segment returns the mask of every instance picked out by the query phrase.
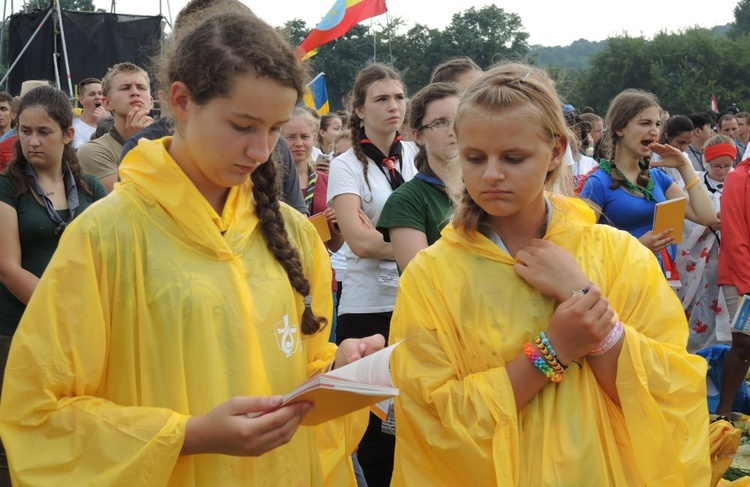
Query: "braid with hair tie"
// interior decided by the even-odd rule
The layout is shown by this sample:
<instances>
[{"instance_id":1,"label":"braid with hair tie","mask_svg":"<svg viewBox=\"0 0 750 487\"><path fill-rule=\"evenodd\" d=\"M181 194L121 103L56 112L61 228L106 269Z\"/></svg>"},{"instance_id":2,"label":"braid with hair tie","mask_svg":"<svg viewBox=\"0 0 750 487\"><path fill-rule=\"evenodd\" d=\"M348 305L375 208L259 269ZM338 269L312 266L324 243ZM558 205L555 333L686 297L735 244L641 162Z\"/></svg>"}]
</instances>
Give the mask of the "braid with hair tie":
<instances>
[{"instance_id":1,"label":"braid with hair tie","mask_svg":"<svg viewBox=\"0 0 750 487\"><path fill-rule=\"evenodd\" d=\"M269 161L259 167L252 173L251 178L253 182L253 194L261 230L269 248L278 262L282 265L293 287L304 299L305 308L303 312L301 325L303 334L310 335L317 333L327 322L325 318L315 316L312 311L310 294L310 284L304 274L298 251L290 244L279 205L276 187L276 154L274 153Z\"/></svg>"},{"instance_id":2,"label":"braid with hair tie","mask_svg":"<svg viewBox=\"0 0 750 487\"><path fill-rule=\"evenodd\" d=\"M650 165L648 159L643 160L644 164L641 164L641 161L639 161L639 166L641 170L640 171L636 179L636 183L640 186L644 187L648 187L650 179Z\"/></svg>"}]
</instances>

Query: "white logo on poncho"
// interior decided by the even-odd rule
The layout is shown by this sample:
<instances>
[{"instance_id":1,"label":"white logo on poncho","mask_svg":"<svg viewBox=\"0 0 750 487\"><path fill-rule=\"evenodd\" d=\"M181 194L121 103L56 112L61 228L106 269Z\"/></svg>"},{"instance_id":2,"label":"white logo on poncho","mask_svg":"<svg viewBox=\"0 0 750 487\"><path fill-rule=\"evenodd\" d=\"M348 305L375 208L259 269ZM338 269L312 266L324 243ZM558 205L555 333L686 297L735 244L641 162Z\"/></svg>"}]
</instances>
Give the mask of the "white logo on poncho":
<instances>
[{"instance_id":1,"label":"white logo on poncho","mask_svg":"<svg viewBox=\"0 0 750 487\"><path fill-rule=\"evenodd\" d=\"M283 320L283 327L277 327L275 336L280 349L288 358L298 350L300 343L298 332L299 327L297 325L291 326L289 324L289 319L288 315L284 315Z\"/></svg>"}]
</instances>

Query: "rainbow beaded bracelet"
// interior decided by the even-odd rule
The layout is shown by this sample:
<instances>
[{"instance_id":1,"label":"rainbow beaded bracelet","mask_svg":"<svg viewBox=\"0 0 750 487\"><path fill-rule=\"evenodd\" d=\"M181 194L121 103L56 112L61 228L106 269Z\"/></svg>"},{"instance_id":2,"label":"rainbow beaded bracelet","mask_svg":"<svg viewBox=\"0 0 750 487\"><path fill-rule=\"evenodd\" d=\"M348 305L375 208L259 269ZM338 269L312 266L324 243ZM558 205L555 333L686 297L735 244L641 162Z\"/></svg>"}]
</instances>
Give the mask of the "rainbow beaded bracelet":
<instances>
[{"instance_id":1,"label":"rainbow beaded bracelet","mask_svg":"<svg viewBox=\"0 0 750 487\"><path fill-rule=\"evenodd\" d=\"M561 383L564 373L564 369L555 370L536 350L534 346L531 342L527 342L524 346L524 353L533 366L543 374L551 381L557 383Z\"/></svg>"}]
</instances>

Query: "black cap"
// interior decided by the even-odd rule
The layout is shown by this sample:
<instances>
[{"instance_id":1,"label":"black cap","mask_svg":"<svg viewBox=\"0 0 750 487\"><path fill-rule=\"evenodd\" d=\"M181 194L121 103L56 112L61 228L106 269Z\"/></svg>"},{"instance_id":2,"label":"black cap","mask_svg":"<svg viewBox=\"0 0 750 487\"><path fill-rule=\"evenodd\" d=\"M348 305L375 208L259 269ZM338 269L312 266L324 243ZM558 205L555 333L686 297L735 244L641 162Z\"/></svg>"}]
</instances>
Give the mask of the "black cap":
<instances>
[{"instance_id":1,"label":"black cap","mask_svg":"<svg viewBox=\"0 0 750 487\"><path fill-rule=\"evenodd\" d=\"M725 109L725 113L731 113L736 115L737 114L741 111L740 110L734 102Z\"/></svg>"}]
</instances>

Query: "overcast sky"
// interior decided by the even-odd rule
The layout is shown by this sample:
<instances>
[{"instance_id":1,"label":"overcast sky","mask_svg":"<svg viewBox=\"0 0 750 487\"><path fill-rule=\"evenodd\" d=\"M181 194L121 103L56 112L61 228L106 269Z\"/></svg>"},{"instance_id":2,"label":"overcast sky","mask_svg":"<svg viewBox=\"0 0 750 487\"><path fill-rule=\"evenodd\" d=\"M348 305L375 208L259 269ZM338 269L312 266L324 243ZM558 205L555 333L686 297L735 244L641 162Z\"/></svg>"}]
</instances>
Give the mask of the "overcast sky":
<instances>
[{"instance_id":1,"label":"overcast sky","mask_svg":"<svg viewBox=\"0 0 750 487\"><path fill-rule=\"evenodd\" d=\"M493 3L507 12L519 14L526 32L530 34L529 43L548 46L569 44L575 40L582 38L593 41L624 34L650 37L662 30L673 32L694 26L709 27L734 22L733 10L738 0L716 0L691 2L684 0L632 0L615 2L604 0L517 0ZM387 0L389 15L403 18L409 26L419 23L440 29L449 24L453 14L462 12L471 7L480 8L493 2L470 0L461 0L449 2L442 0ZM334 0L241 0L273 26L281 26L287 21L297 18L304 19L310 27L316 25L334 4ZM116 0L117 13L156 15L161 11L164 16L173 18L188 0ZM109 11L113 2L109 0L94 0L95 6ZM374 18L375 22L386 22L386 15Z\"/></svg>"}]
</instances>

